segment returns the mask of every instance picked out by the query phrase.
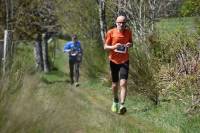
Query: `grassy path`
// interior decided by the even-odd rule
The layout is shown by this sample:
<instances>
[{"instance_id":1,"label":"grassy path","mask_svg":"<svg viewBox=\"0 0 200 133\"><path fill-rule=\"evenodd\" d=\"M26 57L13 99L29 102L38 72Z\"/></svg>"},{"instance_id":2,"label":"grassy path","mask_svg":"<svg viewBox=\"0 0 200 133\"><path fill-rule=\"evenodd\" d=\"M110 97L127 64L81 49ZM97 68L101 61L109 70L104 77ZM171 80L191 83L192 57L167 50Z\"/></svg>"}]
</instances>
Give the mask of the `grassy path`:
<instances>
[{"instance_id":1,"label":"grassy path","mask_svg":"<svg viewBox=\"0 0 200 133\"><path fill-rule=\"evenodd\" d=\"M52 84L47 84L38 80L36 77L31 77L29 76L24 79L24 84L22 88L8 99L7 103L4 107L4 116L1 116L0 131L2 133L127 133L148 132L146 133L155 132L163 132L160 128L155 127L155 126L148 122L137 119L132 116L128 113L122 116L111 112L110 109L111 102L110 98L111 98L110 90L102 90L86 88L82 84L80 87L76 88L69 85L65 82L56 82Z\"/></svg>"},{"instance_id":2,"label":"grassy path","mask_svg":"<svg viewBox=\"0 0 200 133\"><path fill-rule=\"evenodd\" d=\"M69 85L65 77L60 72L58 78L54 77L51 81L44 78L38 78L38 75L30 76L26 76L24 79L22 88L16 91L10 93L9 97L3 102L1 100L0 108L0 133L169 133L182 133L180 126L186 121L176 104L163 104L156 108L151 105L149 105L143 101L138 101L136 97L129 96L127 102L128 112L124 115L119 115L111 112L110 107L112 103L111 98L112 100L111 90L107 87L103 86L98 83L82 81L79 88ZM196 121L196 127L194 124L192 132L198 132L198 125ZM185 126L186 133L190 133L190 129ZM53 73L52 75L47 75L50 77L59 73ZM146 107L151 109L144 111Z\"/></svg>"}]
</instances>

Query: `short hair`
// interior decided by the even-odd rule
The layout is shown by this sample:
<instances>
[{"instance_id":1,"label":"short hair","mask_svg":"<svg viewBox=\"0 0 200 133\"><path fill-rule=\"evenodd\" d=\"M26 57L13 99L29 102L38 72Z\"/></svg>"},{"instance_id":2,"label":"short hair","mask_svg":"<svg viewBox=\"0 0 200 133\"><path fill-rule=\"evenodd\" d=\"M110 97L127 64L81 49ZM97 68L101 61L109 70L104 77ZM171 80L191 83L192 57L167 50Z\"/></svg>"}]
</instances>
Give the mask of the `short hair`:
<instances>
[{"instance_id":1,"label":"short hair","mask_svg":"<svg viewBox=\"0 0 200 133\"><path fill-rule=\"evenodd\" d=\"M70 36L74 39L77 39L77 35L76 34L72 34L72 36Z\"/></svg>"},{"instance_id":2,"label":"short hair","mask_svg":"<svg viewBox=\"0 0 200 133\"><path fill-rule=\"evenodd\" d=\"M121 15L122 16L118 16L116 20L116 22L126 22L126 17Z\"/></svg>"}]
</instances>

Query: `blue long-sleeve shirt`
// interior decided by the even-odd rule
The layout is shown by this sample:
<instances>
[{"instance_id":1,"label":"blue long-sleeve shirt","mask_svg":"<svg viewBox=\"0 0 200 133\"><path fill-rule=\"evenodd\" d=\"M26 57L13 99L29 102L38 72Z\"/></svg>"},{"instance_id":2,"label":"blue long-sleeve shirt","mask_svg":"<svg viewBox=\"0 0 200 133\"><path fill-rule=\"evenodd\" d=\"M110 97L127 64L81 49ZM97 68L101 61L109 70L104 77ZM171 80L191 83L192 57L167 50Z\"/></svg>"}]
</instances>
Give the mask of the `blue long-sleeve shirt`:
<instances>
[{"instance_id":1,"label":"blue long-sleeve shirt","mask_svg":"<svg viewBox=\"0 0 200 133\"><path fill-rule=\"evenodd\" d=\"M80 53L82 54L83 50L82 52L82 49L80 41L75 41L77 42L69 41L71 42L67 42L64 46L64 52L68 52L69 54L69 60L74 60L75 61L79 52Z\"/></svg>"}]
</instances>

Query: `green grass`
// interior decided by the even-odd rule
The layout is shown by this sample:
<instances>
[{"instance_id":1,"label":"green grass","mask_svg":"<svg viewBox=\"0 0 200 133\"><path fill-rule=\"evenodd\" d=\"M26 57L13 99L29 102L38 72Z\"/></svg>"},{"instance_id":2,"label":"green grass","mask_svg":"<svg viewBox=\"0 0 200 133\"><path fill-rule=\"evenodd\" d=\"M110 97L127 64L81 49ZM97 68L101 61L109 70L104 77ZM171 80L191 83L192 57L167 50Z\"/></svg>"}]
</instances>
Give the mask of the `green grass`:
<instances>
[{"instance_id":1,"label":"green grass","mask_svg":"<svg viewBox=\"0 0 200 133\"><path fill-rule=\"evenodd\" d=\"M128 111L126 115L122 116L115 114L110 111L110 107L112 102L112 94L110 88L103 86L100 82L96 81L81 82L81 86L78 88L71 86L65 82L54 82L51 84L42 82L38 79L38 75L33 76L25 76L23 83L23 87L18 91L6 99L6 105L1 103L0 110L1 115L0 120L0 132L5 133L19 133L24 132L33 133L64 132L102 133L143 133L166 133L170 132L175 133L187 132L187 133L200 131L199 124L199 118L195 118L189 119L184 113L185 108L181 103L175 102L161 102L159 106L155 106L145 97L138 95L128 95L127 103ZM55 72L50 75L46 75L48 79L54 75L53 81L57 81L61 78Z\"/></svg>"},{"instance_id":2,"label":"green grass","mask_svg":"<svg viewBox=\"0 0 200 133\"><path fill-rule=\"evenodd\" d=\"M104 89L100 90L87 88L78 88L72 87L64 82L57 82L53 84L47 84L38 80L36 76L27 76L24 81L23 87L12 96L7 99L8 104L1 107L2 118L0 120L0 132L13 133L19 133L23 132L34 133L44 132L42 133L55 132L68 132L101 133L117 133L142 132L148 129L155 130L150 127L143 126L143 121L132 121L132 119L127 116L123 117L110 112L110 106L111 102L109 99L110 95L107 90L107 96L104 95ZM101 85L95 84L100 87ZM84 86L84 83L81 85Z\"/></svg>"},{"instance_id":3,"label":"green grass","mask_svg":"<svg viewBox=\"0 0 200 133\"><path fill-rule=\"evenodd\" d=\"M200 131L199 119L196 115L191 119L185 114L186 106L182 103L180 101L162 102L157 106L155 105L149 100L147 98L140 95L136 95L129 94L127 98L127 102L126 104L128 107L128 111L127 116L130 118L134 118L135 120L139 120L145 122L141 124L144 124L147 128L149 127L145 125L148 123L152 128L153 126L156 130L153 132L158 132L169 133L167 132L180 133L185 132L189 133L198 132ZM96 82L95 84L94 82L89 84L94 91L94 85L97 92L95 93L99 93L101 92L104 96L109 95L111 101L112 97L110 92L109 94L110 89L104 87L100 84ZM144 126L144 132L147 132Z\"/></svg>"},{"instance_id":4,"label":"green grass","mask_svg":"<svg viewBox=\"0 0 200 133\"><path fill-rule=\"evenodd\" d=\"M156 26L157 34L159 35L157 35L160 39L162 41L173 37L181 34L182 33L189 33L188 35L192 36L196 36L197 32L198 32L197 28L197 24L195 19L197 18L193 17L183 17L181 18L175 18L163 19L156 23L155 28ZM172 41L174 40L169 40Z\"/></svg>"},{"instance_id":5,"label":"green grass","mask_svg":"<svg viewBox=\"0 0 200 133\"><path fill-rule=\"evenodd\" d=\"M178 29L185 29L190 32L195 30L195 26L196 26L195 22L195 18L193 17L182 17L180 18L175 18L163 19L156 24L156 28L161 29L163 33L164 32L173 32L177 30Z\"/></svg>"},{"instance_id":6,"label":"green grass","mask_svg":"<svg viewBox=\"0 0 200 133\"><path fill-rule=\"evenodd\" d=\"M68 54L63 52L63 48L65 43L67 42L64 41L58 41L59 46L57 47L55 61L54 63L58 70L62 72L66 73L68 68L67 63L68 65Z\"/></svg>"},{"instance_id":7,"label":"green grass","mask_svg":"<svg viewBox=\"0 0 200 133\"><path fill-rule=\"evenodd\" d=\"M155 125L156 125L165 129L166 132L179 132L180 130L180 125L182 125L183 121L187 120L186 119L185 115L184 117L184 111L183 113L184 108L182 107L177 103L162 103L161 101L160 105L156 106L155 106L151 104L146 100L135 100L135 101L133 104L132 102L128 103L132 106L133 111L133 115L136 116L141 119L149 121ZM135 99L133 98L132 98L133 100Z\"/></svg>"},{"instance_id":8,"label":"green grass","mask_svg":"<svg viewBox=\"0 0 200 133\"><path fill-rule=\"evenodd\" d=\"M55 70L48 73L44 74L41 74L41 80L47 83L64 82L70 80L66 77L67 75L63 72L59 71L55 71Z\"/></svg>"},{"instance_id":9,"label":"green grass","mask_svg":"<svg viewBox=\"0 0 200 133\"><path fill-rule=\"evenodd\" d=\"M185 121L184 122L182 126L181 124L181 128L183 132L184 133L199 133L200 131L200 117L198 116L196 117L195 117L188 119Z\"/></svg>"}]
</instances>

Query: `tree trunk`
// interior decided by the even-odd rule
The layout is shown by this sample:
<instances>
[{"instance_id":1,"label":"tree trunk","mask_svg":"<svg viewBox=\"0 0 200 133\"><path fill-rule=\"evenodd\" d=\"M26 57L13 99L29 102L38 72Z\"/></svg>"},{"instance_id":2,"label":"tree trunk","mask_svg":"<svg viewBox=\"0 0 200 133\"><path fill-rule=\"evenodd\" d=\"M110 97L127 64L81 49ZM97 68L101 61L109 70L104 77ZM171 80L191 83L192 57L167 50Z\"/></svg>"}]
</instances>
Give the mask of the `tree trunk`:
<instances>
[{"instance_id":1,"label":"tree trunk","mask_svg":"<svg viewBox=\"0 0 200 133\"><path fill-rule=\"evenodd\" d=\"M156 0L151 1L153 0L149 0L150 14L150 31L149 32L155 31L154 30L155 17L156 7Z\"/></svg>"},{"instance_id":2,"label":"tree trunk","mask_svg":"<svg viewBox=\"0 0 200 133\"><path fill-rule=\"evenodd\" d=\"M12 4L12 0L6 0L5 3L6 8L5 6L6 10L6 29L8 30L12 30L12 23L11 22L13 14L12 13L13 8Z\"/></svg>"},{"instance_id":3,"label":"tree trunk","mask_svg":"<svg viewBox=\"0 0 200 133\"><path fill-rule=\"evenodd\" d=\"M36 63L36 67L39 71L43 71L44 69L43 59L42 46L42 35L40 34L38 34L36 39L35 42L34 52Z\"/></svg>"},{"instance_id":4,"label":"tree trunk","mask_svg":"<svg viewBox=\"0 0 200 133\"><path fill-rule=\"evenodd\" d=\"M44 37L43 38L44 42L43 49L43 60L44 68L44 72L47 73L50 71L50 67L48 55L48 41L49 37L48 33L45 33Z\"/></svg>"},{"instance_id":5,"label":"tree trunk","mask_svg":"<svg viewBox=\"0 0 200 133\"><path fill-rule=\"evenodd\" d=\"M12 50L13 52L12 45L12 31L5 30L4 39L4 46L3 61L3 74L5 74L10 68L12 62L12 58L11 58L13 53Z\"/></svg>"},{"instance_id":6,"label":"tree trunk","mask_svg":"<svg viewBox=\"0 0 200 133\"><path fill-rule=\"evenodd\" d=\"M13 46L12 39L13 35L12 37L12 26L11 22L12 18L12 0L7 0L5 1L6 17L6 29L4 33L4 50L3 61L4 59L3 64L3 74L4 74L9 70L12 63Z\"/></svg>"},{"instance_id":7,"label":"tree trunk","mask_svg":"<svg viewBox=\"0 0 200 133\"><path fill-rule=\"evenodd\" d=\"M100 23L101 35L102 41L104 44L104 40L106 32L106 23L105 8L105 1L103 0L99 0L99 13Z\"/></svg>"}]
</instances>

